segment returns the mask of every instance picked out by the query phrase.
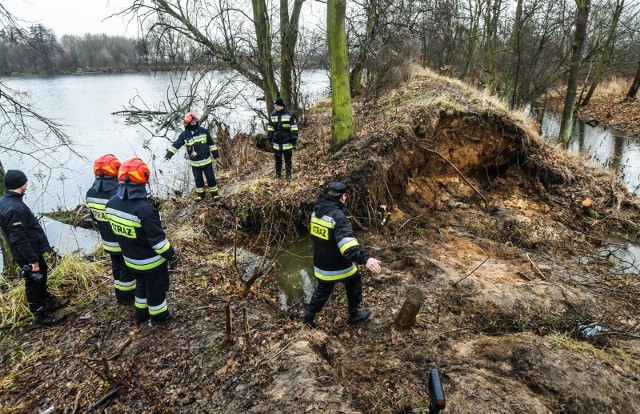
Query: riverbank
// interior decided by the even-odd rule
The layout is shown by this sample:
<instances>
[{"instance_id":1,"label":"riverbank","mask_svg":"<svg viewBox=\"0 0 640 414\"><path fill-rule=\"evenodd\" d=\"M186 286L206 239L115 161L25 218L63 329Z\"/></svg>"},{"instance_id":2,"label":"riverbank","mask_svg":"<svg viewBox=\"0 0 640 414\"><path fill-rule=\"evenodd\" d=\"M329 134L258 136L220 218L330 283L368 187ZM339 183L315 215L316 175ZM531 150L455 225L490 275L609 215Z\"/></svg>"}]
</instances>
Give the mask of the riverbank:
<instances>
[{"instance_id":1,"label":"riverbank","mask_svg":"<svg viewBox=\"0 0 640 414\"><path fill-rule=\"evenodd\" d=\"M621 131L624 135L635 138L640 138L640 99L625 100L625 96L629 89L631 83L631 79L612 78L603 81L601 85L597 88L590 102L587 106L578 108L578 115L582 120L591 124L614 129ZM562 97L558 99L551 100L561 113Z\"/></svg>"},{"instance_id":2,"label":"riverbank","mask_svg":"<svg viewBox=\"0 0 640 414\"><path fill-rule=\"evenodd\" d=\"M611 257L600 257L599 250L607 236L616 235L640 244L640 203L613 176L546 144L528 125L528 121L508 112L501 104L459 82L419 70L409 82L372 103L355 102L356 138L335 155L327 155L330 111L324 101L310 115L294 159L294 182L272 180L272 155L249 146L250 139L237 142L235 167L219 173L224 205L194 204L188 196L163 204L162 215L171 242L183 256L183 264L173 273L169 304L177 310L178 320L163 327L133 326L130 311L115 305L106 267L97 277L104 282L102 288L76 298L65 326L47 329L25 325L2 334L0 352L3 356L0 402L12 412L41 412L52 405L64 413L99 407L106 413L177 412L263 413L268 412L385 413L425 413L429 406L428 373L433 366L441 369L449 413L634 413L640 411L640 349L637 316L640 311L640 281L636 276L612 273ZM338 288L319 317L320 331L300 328L301 306L281 311L269 259L257 266L266 273L247 290L245 263L238 259L236 246L273 258L285 241L305 233L312 205L331 180L348 181L354 188L348 207L360 242L383 262L384 271L377 276L365 271L364 305L374 313L370 323L349 328L343 290ZM414 328L402 331L393 322L410 290L420 289L426 295ZM596 215L585 214L581 203L590 197ZM605 328L597 335L585 335L584 326Z\"/></svg>"}]
</instances>

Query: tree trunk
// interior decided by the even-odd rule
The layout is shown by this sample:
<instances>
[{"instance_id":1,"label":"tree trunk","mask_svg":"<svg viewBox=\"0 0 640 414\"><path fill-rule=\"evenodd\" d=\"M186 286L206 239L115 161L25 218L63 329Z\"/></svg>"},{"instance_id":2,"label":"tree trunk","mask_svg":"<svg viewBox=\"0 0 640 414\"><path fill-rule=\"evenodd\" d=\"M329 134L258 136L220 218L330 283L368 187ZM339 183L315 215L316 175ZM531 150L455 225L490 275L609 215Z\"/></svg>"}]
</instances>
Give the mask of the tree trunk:
<instances>
[{"instance_id":1,"label":"tree trunk","mask_svg":"<svg viewBox=\"0 0 640 414\"><path fill-rule=\"evenodd\" d=\"M516 10L511 39L511 55L512 75L511 96L509 102L509 108L513 109L517 106L518 100L518 92L520 64L520 35L522 24L523 0L517 0Z\"/></svg>"},{"instance_id":2,"label":"tree trunk","mask_svg":"<svg viewBox=\"0 0 640 414\"><path fill-rule=\"evenodd\" d=\"M332 134L331 151L335 152L349 141L352 137L354 127L349 80L349 62L345 24L346 0L327 0L327 26L330 67L332 102L332 111L331 128Z\"/></svg>"},{"instance_id":3,"label":"tree trunk","mask_svg":"<svg viewBox=\"0 0 640 414\"><path fill-rule=\"evenodd\" d=\"M588 92L587 94L580 104L582 107L588 105L595 91L602 79L604 72L610 63L613 52L615 35L620 16L624 7L624 0L618 0L615 7L611 23L603 49L596 66L594 77Z\"/></svg>"},{"instance_id":4,"label":"tree trunk","mask_svg":"<svg viewBox=\"0 0 640 414\"><path fill-rule=\"evenodd\" d=\"M468 78L471 74L471 69L473 65L474 57L476 48L478 41L478 37L480 16L482 12L481 6L481 2L475 2L476 14L472 18L471 29L469 35L468 43L466 53L465 62L463 72L461 78L464 79Z\"/></svg>"},{"instance_id":5,"label":"tree trunk","mask_svg":"<svg viewBox=\"0 0 640 414\"><path fill-rule=\"evenodd\" d=\"M640 61L638 61L635 75L629 90L627 94L625 99L629 100L635 98L639 89L640 89Z\"/></svg>"},{"instance_id":6,"label":"tree trunk","mask_svg":"<svg viewBox=\"0 0 640 414\"><path fill-rule=\"evenodd\" d=\"M299 24L300 11L304 0L295 0L293 9L291 15L289 15L289 4L288 0L280 0L280 25L281 29L280 38L280 49L281 61L280 72L281 76L280 89L281 96L284 100L294 111L298 112L298 100L296 94L296 90L293 79L295 48L297 40Z\"/></svg>"},{"instance_id":7,"label":"tree trunk","mask_svg":"<svg viewBox=\"0 0 640 414\"><path fill-rule=\"evenodd\" d=\"M379 17L376 2L378 0L369 0L367 10L367 29L358 51L350 76L350 84L352 97L361 93L362 89L362 75L368 55L369 47L375 36L377 31Z\"/></svg>"},{"instance_id":8,"label":"tree trunk","mask_svg":"<svg viewBox=\"0 0 640 414\"><path fill-rule=\"evenodd\" d=\"M572 48L572 54L567 85L567 89L564 104L563 115L560 128L559 140L565 144L569 143L571 136L573 124L573 117L579 73L581 64L583 50L587 33L586 33L591 0L575 0L577 7L576 27L574 37Z\"/></svg>"},{"instance_id":9,"label":"tree trunk","mask_svg":"<svg viewBox=\"0 0 640 414\"><path fill-rule=\"evenodd\" d=\"M261 75L262 87L265 97L268 112L273 111L273 103L275 99L279 94L273 69L271 40L270 39L270 28L265 0L252 0L252 5L253 11L258 53L260 57L260 66L259 71Z\"/></svg>"},{"instance_id":10,"label":"tree trunk","mask_svg":"<svg viewBox=\"0 0 640 414\"><path fill-rule=\"evenodd\" d=\"M492 5L489 1L487 8L485 26L487 34L484 47L485 51L485 86L490 93L495 93L497 89L496 82L496 64L497 42L497 32L499 17L501 6L501 0L495 0Z\"/></svg>"},{"instance_id":11,"label":"tree trunk","mask_svg":"<svg viewBox=\"0 0 640 414\"><path fill-rule=\"evenodd\" d=\"M403 330L410 328L415 324L417 315L425 299L425 295L420 289L413 287L408 290L406 299L400 311L395 319L395 324L398 329Z\"/></svg>"}]
</instances>

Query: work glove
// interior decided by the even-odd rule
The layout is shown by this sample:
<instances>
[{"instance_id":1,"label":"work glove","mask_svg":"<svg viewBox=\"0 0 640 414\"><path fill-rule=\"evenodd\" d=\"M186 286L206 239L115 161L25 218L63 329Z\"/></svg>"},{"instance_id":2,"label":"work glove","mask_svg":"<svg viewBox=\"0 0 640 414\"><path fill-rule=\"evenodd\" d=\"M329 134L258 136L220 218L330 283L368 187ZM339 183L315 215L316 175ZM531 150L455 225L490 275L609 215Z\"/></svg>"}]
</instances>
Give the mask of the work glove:
<instances>
[{"instance_id":1,"label":"work glove","mask_svg":"<svg viewBox=\"0 0 640 414\"><path fill-rule=\"evenodd\" d=\"M169 268L172 269L172 270L176 268L180 261L180 257L178 253L176 253L168 260Z\"/></svg>"}]
</instances>

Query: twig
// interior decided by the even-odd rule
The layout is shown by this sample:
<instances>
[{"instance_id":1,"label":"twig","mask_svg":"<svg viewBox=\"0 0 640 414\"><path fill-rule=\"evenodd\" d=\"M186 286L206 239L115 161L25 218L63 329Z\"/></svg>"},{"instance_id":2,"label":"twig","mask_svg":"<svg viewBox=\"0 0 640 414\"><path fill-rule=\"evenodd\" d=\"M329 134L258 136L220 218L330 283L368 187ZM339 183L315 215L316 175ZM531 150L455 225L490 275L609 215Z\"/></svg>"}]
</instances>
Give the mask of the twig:
<instances>
[{"instance_id":1,"label":"twig","mask_svg":"<svg viewBox=\"0 0 640 414\"><path fill-rule=\"evenodd\" d=\"M278 351L268 358L266 357L257 362L255 366L257 368L264 363L269 361L277 356L286 350L297 338L299 334L299 331L289 342Z\"/></svg>"},{"instance_id":2,"label":"twig","mask_svg":"<svg viewBox=\"0 0 640 414\"><path fill-rule=\"evenodd\" d=\"M107 360L111 361L119 357L121 353L128 344L132 341L134 337L142 328L142 326L139 326L129 333L127 338L118 345L115 352Z\"/></svg>"},{"instance_id":3,"label":"twig","mask_svg":"<svg viewBox=\"0 0 640 414\"><path fill-rule=\"evenodd\" d=\"M532 281L532 279L524 273L520 271L516 271L515 274L524 278L529 281Z\"/></svg>"},{"instance_id":4,"label":"twig","mask_svg":"<svg viewBox=\"0 0 640 414\"><path fill-rule=\"evenodd\" d=\"M533 261L530 256L529 253L526 253L527 257L533 267L542 279L546 281L547 280L545 276L539 268Z\"/></svg>"},{"instance_id":5,"label":"twig","mask_svg":"<svg viewBox=\"0 0 640 414\"><path fill-rule=\"evenodd\" d=\"M250 339L249 325L248 323L247 312L246 307L243 307L243 315L244 331L246 347L246 352L250 354L252 350Z\"/></svg>"},{"instance_id":6,"label":"twig","mask_svg":"<svg viewBox=\"0 0 640 414\"><path fill-rule=\"evenodd\" d=\"M441 306L446 300L451 292L452 292L454 287L461 282L469 277L487 261L491 257L487 257L487 258L469 273L465 276L452 284L445 294L438 302L438 306L436 312L436 323L439 323L439 319Z\"/></svg>"},{"instance_id":7,"label":"twig","mask_svg":"<svg viewBox=\"0 0 640 414\"><path fill-rule=\"evenodd\" d=\"M122 387L123 386L119 385L116 387L111 391L107 393L92 405L86 412L86 413L90 412L99 406L105 403L121 389Z\"/></svg>"},{"instance_id":8,"label":"twig","mask_svg":"<svg viewBox=\"0 0 640 414\"><path fill-rule=\"evenodd\" d=\"M92 371L102 379L105 381L109 382L110 381L104 374L93 367L85 361L83 359L79 359L79 361Z\"/></svg>"},{"instance_id":9,"label":"twig","mask_svg":"<svg viewBox=\"0 0 640 414\"><path fill-rule=\"evenodd\" d=\"M75 400L73 406L73 408L71 414L77 414L79 407L81 394L81 390L79 389Z\"/></svg>"},{"instance_id":10,"label":"twig","mask_svg":"<svg viewBox=\"0 0 640 414\"><path fill-rule=\"evenodd\" d=\"M480 196L484 202L484 208L488 207L488 203L486 199L483 194L478 191L468 180L460 170L449 160L444 156L437 151L433 150L421 145L417 146L427 151L433 153L441 157L445 161L459 174L466 184L470 186L474 192Z\"/></svg>"}]
</instances>

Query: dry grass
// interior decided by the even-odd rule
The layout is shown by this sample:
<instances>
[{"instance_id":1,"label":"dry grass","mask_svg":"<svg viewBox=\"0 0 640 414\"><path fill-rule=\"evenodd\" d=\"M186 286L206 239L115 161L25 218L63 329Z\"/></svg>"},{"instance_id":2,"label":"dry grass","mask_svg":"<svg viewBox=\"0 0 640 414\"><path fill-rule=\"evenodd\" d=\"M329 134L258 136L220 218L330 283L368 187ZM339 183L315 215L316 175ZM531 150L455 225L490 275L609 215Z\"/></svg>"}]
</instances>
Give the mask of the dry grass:
<instances>
[{"instance_id":1,"label":"dry grass","mask_svg":"<svg viewBox=\"0 0 640 414\"><path fill-rule=\"evenodd\" d=\"M76 296L85 300L89 300L95 295L100 284L100 279L106 272L106 261L97 259L86 259L71 255L67 255L58 260L47 258L55 263L50 264L51 271L48 276L48 287L50 292L61 297ZM20 277L10 279L0 279L0 329L15 328L26 322L31 314L26 301L24 282Z\"/></svg>"},{"instance_id":2,"label":"dry grass","mask_svg":"<svg viewBox=\"0 0 640 414\"><path fill-rule=\"evenodd\" d=\"M602 81L596 90L596 94L599 98L608 99L623 99L628 91L630 86L630 80L617 77L614 77L609 79Z\"/></svg>"}]
</instances>

